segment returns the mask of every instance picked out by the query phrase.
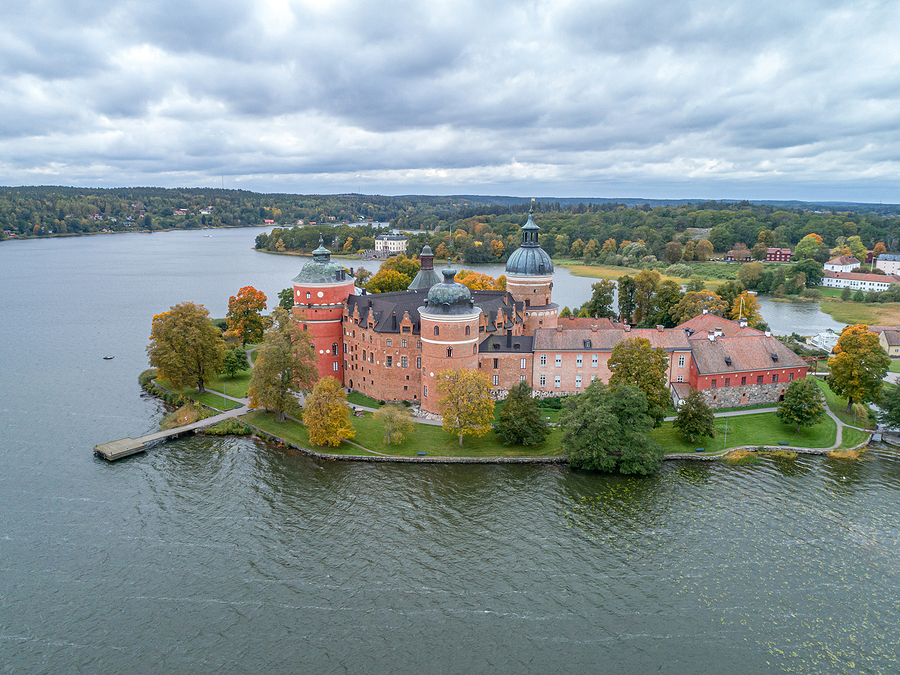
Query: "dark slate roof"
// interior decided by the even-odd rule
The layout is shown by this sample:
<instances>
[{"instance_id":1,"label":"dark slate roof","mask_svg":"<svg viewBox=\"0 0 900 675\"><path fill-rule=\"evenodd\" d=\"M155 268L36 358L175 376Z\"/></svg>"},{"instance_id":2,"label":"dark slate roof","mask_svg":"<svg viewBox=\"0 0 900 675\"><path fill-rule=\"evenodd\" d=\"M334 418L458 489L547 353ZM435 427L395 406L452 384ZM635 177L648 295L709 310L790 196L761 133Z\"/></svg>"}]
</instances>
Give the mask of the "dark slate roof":
<instances>
[{"instance_id":1,"label":"dark slate roof","mask_svg":"<svg viewBox=\"0 0 900 675\"><path fill-rule=\"evenodd\" d=\"M533 336L527 336L523 335L517 336L498 335L488 337L479 344L479 353L532 353L533 343Z\"/></svg>"},{"instance_id":2,"label":"dark slate roof","mask_svg":"<svg viewBox=\"0 0 900 675\"><path fill-rule=\"evenodd\" d=\"M553 274L553 264L550 257L538 244L538 232L539 228L534 222L532 213L530 212L526 224L522 227L523 241L517 249L510 256L506 265L506 274L525 275L529 276Z\"/></svg>"},{"instance_id":3,"label":"dark slate roof","mask_svg":"<svg viewBox=\"0 0 900 675\"><path fill-rule=\"evenodd\" d=\"M704 375L721 373L725 374L751 371L783 369L807 366L806 362L775 338L763 336L747 336L719 337L715 341L697 340L691 342L693 358L699 374ZM777 361L772 358L773 353L777 357ZM725 360L729 358L730 364Z\"/></svg>"},{"instance_id":4,"label":"dark slate roof","mask_svg":"<svg viewBox=\"0 0 900 675\"><path fill-rule=\"evenodd\" d=\"M443 278L442 282L431 287L427 295L425 305L430 313L449 315L462 315L472 313L474 305L471 289L454 280L458 270L450 268L442 270Z\"/></svg>"},{"instance_id":5,"label":"dark slate roof","mask_svg":"<svg viewBox=\"0 0 900 675\"><path fill-rule=\"evenodd\" d=\"M324 245L320 235L319 247L313 251L313 260L307 262L292 282L297 283L333 283L347 280L347 273L344 267L339 263L331 261L330 257L331 253Z\"/></svg>"},{"instance_id":6,"label":"dark slate roof","mask_svg":"<svg viewBox=\"0 0 900 675\"><path fill-rule=\"evenodd\" d=\"M427 291L433 286L440 283L441 279L437 272L433 269L420 269L410 285L409 288L413 290L422 290Z\"/></svg>"}]
</instances>

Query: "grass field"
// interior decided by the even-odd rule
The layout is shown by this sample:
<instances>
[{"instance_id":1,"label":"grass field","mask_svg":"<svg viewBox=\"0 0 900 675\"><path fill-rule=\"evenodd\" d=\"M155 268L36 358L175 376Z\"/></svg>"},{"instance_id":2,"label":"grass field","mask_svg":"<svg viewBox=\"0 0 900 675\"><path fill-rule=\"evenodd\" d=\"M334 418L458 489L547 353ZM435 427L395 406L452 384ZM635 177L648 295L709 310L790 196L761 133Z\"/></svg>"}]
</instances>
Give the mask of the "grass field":
<instances>
[{"instance_id":1,"label":"grass field","mask_svg":"<svg viewBox=\"0 0 900 675\"><path fill-rule=\"evenodd\" d=\"M893 326L900 325L900 303L861 303L850 301L843 301L837 298L829 297L823 297L820 303L820 309L837 321L848 324L889 325Z\"/></svg>"},{"instance_id":2,"label":"grass field","mask_svg":"<svg viewBox=\"0 0 900 675\"><path fill-rule=\"evenodd\" d=\"M221 395L207 389L204 394L199 395L197 388L186 387L179 391L175 389L168 383L158 379L160 386L171 391L175 391L185 396L217 410L221 411L225 411L241 407L241 404L223 398ZM227 394L235 396L229 387ZM219 381L218 389L221 391L221 382Z\"/></svg>"},{"instance_id":3,"label":"grass field","mask_svg":"<svg viewBox=\"0 0 900 675\"><path fill-rule=\"evenodd\" d=\"M900 359L892 359L891 363L889 367L889 372L900 373Z\"/></svg>"},{"instance_id":4,"label":"grass field","mask_svg":"<svg viewBox=\"0 0 900 675\"><path fill-rule=\"evenodd\" d=\"M758 414L716 419L716 437L694 444L690 444L684 441L672 422L664 422L662 426L651 433L651 437L666 448L666 453L695 452L696 447L704 447L707 452L720 451L724 449L750 445L778 445L781 440L792 446L815 448L826 448L832 446L836 439L837 426L831 418L811 428L803 428L797 433L796 427L782 424L773 413L760 413ZM727 421L727 445L725 435L726 419Z\"/></svg>"},{"instance_id":5,"label":"grass field","mask_svg":"<svg viewBox=\"0 0 900 675\"><path fill-rule=\"evenodd\" d=\"M827 406L844 424L855 426L861 426L852 412L846 413L847 399L839 396L833 392L827 384L822 380L816 378L816 382L824 394ZM871 422L870 428L875 428L875 424ZM874 419L873 415L869 416Z\"/></svg>"},{"instance_id":6,"label":"grass field","mask_svg":"<svg viewBox=\"0 0 900 675\"><path fill-rule=\"evenodd\" d=\"M367 396L357 391L354 391L347 395L347 401L352 405L375 408L381 408L382 402Z\"/></svg>"}]
</instances>

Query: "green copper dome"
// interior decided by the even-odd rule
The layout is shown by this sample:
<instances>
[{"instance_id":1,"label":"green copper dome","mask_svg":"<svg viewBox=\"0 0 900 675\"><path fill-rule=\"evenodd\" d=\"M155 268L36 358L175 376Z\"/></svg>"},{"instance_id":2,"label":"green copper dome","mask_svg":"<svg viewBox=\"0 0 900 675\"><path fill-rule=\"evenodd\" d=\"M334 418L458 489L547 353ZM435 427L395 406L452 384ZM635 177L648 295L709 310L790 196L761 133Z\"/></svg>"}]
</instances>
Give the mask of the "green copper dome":
<instances>
[{"instance_id":1,"label":"green copper dome","mask_svg":"<svg viewBox=\"0 0 900 675\"><path fill-rule=\"evenodd\" d=\"M506 275L540 276L553 273L553 264L549 255L539 246L538 239L539 228L534 222L532 212L529 212L528 220L522 229L523 237L522 244L510 256L506 265Z\"/></svg>"},{"instance_id":2,"label":"green copper dome","mask_svg":"<svg viewBox=\"0 0 900 675\"><path fill-rule=\"evenodd\" d=\"M341 264L330 260L330 250L325 248L321 235L318 248L313 251L313 259L305 264L298 275L291 282L300 284L309 283L335 283L347 280L347 272Z\"/></svg>"},{"instance_id":3,"label":"green copper dome","mask_svg":"<svg viewBox=\"0 0 900 675\"><path fill-rule=\"evenodd\" d=\"M429 313L450 315L469 314L473 312L474 301L468 288L454 280L457 271L450 268L443 270L444 281L432 286L428 293L425 306L423 309Z\"/></svg>"}]
</instances>

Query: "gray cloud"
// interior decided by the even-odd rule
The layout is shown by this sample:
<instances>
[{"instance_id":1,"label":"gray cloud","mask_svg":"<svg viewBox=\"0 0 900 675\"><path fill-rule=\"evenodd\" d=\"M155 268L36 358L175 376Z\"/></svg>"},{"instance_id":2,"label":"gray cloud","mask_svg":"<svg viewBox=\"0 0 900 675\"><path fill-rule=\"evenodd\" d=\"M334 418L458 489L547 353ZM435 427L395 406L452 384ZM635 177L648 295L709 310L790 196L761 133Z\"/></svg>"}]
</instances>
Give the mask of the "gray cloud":
<instances>
[{"instance_id":1,"label":"gray cloud","mask_svg":"<svg viewBox=\"0 0 900 675\"><path fill-rule=\"evenodd\" d=\"M564 196L731 197L878 200L900 202L900 46L895 37L900 5L889 3L652 0L549 3L507 3L329 0L98 2L48 0L40 4L18 3L0 18L0 184L219 185L262 190L553 194Z\"/></svg>"}]
</instances>

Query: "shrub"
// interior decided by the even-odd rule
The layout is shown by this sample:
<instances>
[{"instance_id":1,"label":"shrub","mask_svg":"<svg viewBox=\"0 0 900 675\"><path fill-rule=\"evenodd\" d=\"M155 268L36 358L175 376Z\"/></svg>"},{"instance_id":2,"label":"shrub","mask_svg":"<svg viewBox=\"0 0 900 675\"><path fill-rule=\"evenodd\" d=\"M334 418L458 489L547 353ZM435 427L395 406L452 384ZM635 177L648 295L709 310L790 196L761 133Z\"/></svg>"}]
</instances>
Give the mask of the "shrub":
<instances>
[{"instance_id":1,"label":"shrub","mask_svg":"<svg viewBox=\"0 0 900 675\"><path fill-rule=\"evenodd\" d=\"M152 380L156 378L157 372L155 368L149 368L141 373L139 376L139 382L142 387L146 389Z\"/></svg>"},{"instance_id":2,"label":"shrub","mask_svg":"<svg viewBox=\"0 0 900 675\"><path fill-rule=\"evenodd\" d=\"M230 435L249 435L253 433L252 429L237 419L228 419L202 430L202 434L219 436Z\"/></svg>"},{"instance_id":3,"label":"shrub","mask_svg":"<svg viewBox=\"0 0 900 675\"><path fill-rule=\"evenodd\" d=\"M665 270L665 274L669 276L684 278L690 277L692 273L691 267L684 264L678 263L669 266Z\"/></svg>"}]
</instances>

